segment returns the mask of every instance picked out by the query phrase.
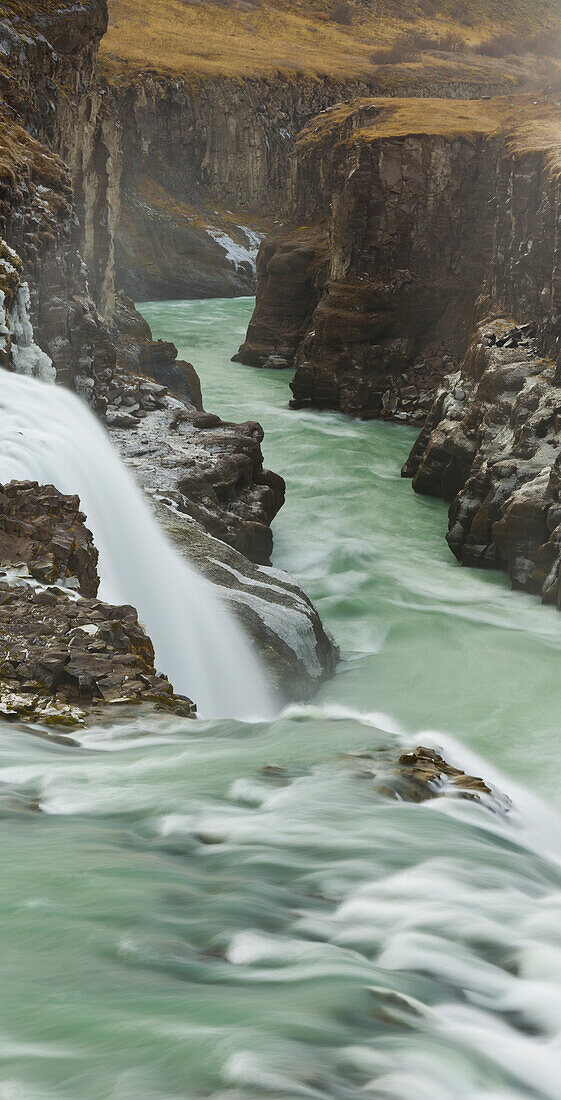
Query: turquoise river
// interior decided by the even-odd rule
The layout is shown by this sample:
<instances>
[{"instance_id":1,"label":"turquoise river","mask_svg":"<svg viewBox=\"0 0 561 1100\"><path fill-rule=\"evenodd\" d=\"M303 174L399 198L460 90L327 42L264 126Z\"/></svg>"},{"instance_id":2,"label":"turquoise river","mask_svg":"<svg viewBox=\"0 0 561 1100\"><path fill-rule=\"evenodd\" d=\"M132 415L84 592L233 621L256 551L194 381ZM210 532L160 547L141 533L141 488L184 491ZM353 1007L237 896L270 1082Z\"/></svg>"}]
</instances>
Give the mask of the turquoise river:
<instances>
[{"instance_id":1,"label":"turquoise river","mask_svg":"<svg viewBox=\"0 0 561 1100\"><path fill-rule=\"evenodd\" d=\"M265 429L265 463L287 479L287 502L275 522L275 564L293 573L315 602L343 652L339 671L310 705L293 705L271 722L157 720L81 734L78 747L65 746L0 723L0 814L3 833L0 890L0 1100L355 1100L561 1100L561 616L532 597L510 592L506 577L459 568L445 546L446 508L441 502L417 497L399 472L415 437L410 429L388 424L352 422L337 414L289 411L288 374L258 371L229 362L245 332L254 302L243 300L157 303L141 307L156 335L171 339L200 372L206 408L230 420L259 420ZM359 775L347 756L378 748L405 751L421 744L440 749L449 761L485 778L500 794L494 808L448 796L417 805L397 800Z\"/></svg>"}]
</instances>

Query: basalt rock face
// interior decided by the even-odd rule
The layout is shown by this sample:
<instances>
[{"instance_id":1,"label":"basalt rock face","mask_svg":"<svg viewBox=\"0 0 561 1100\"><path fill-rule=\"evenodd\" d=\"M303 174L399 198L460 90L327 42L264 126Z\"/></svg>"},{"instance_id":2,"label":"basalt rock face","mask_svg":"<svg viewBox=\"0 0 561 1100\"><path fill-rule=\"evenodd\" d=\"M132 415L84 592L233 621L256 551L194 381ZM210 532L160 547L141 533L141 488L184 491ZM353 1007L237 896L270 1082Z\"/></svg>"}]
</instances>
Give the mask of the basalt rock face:
<instances>
[{"instance_id":1,"label":"basalt rock face","mask_svg":"<svg viewBox=\"0 0 561 1100\"><path fill-rule=\"evenodd\" d=\"M111 264L105 264L104 248L98 245L99 232L108 221L107 206L90 204L90 214L75 201L77 173L67 166L70 159L63 134L69 135L74 148L88 137L80 122L80 112L86 110L91 84L95 80L97 48L108 18L104 0L95 0L73 7L44 0L39 5L4 5L0 20L0 44L2 48L0 121L3 148L0 157L0 234L22 260L22 279L30 288L29 315L38 343L51 359L60 382L87 390L94 406L99 406L100 384L115 364L115 350L101 310L110 307ZM105 272L103 289L96 273L102 267ZM93 262L89 272L84 264L84 254ZM100 228L89 233L87 222ZM101 189L97 172L95 187Z\"/></svg>"},{"instance_id":2,"label":"basalt rock face","mask_svg":"<svg viewBox=\"0 0 561 1100\"><path fill-rule=\"evenodd\" d=\"M54 487L27 482L12 482L0 488L0 716L54 727L83 725L86 719L103 716L104 708L128 705L133 715L139 703L192 718L196 709L188 699L175 695L167 679L155 672L153 646L140 624L134 607L112 607L95 598L99 584L96 550L77 497L62 496Z\"/></svg>"},{"instance_id":3,"label":"basalt rock face","mask_svg":"<svg viewBox=\"0 0 561 1100\"><path fill-rule=\"evenodd\" d=\"M21 123L34 137L60 156L70 172L74 202L74 243L88 267L88 292L104 317L110 317L114 306L114 232L119 210L120 150L119 128L104 90L99 83L97 61L100 41L107 27L107 0L90 0L74 5L52 0L14 5L5 0L0 20L0 38L3 54L0 76L3 86L3 101L9 110L9 118Z\"/></svg>"},{"instance_id":4,"label":"basalt rock face","mask_svg":"<svg viewBox=\"0 0 561 1100\"><path fill-rule=\"evenodd\" d=\"M412 477L414 490L451 501L448 542L455 556L464 564L507 569L514 587L543 595L543 600L561 606L560 583L561 559L561 389L558 366L538 350L535 325L517 326L505 317L486 320L479 325L460 371L446 379L439 391L426 424L403 472Z\"/></svg>"},{"instance_id":5,"label":"basalt rock face","mask_svg":"<svg viewBox=\"0 0 561 1100\"><path fill-rule=\"evenodd\" d=\"M74 579L83 596L96 597L99 586L97 567L98 555L90 532L85 526L85 516L81 511L78 497L64 496L52 486L40 486L36 483L13 482L0 489L0 559L4 567L25 563L31 576L40 581L67 584L69 579Z\"/></svg>"},{"instance_id":6,"label":"basalt rock face","mask_svg":"<svg viewBox=\"0 0 561 1100\"><path fill-rule=\"evenodd\" d=\"M431 412L403 472L412 478L415 490L451 501L448 542L456 557L464 564L507 569L514 587L541 594L543 601L560 606L561 524L559 472L561 468L561 426L559 232L559 176L560 146L557 128L548 120L538 126L533 149L526 147L533 125L511 137L505 154L497 161L494 234L483 293L477 307L475 331L460 370L446 377L437 392Z\"/></svg>"},{"instance_id":7,"label":"basalt rock face","mask_svg":"<svg viewBox=\"0 0 561 1100\"><path fill-rule=\"evenodd\" d=\"M484 148L467 140L413 136L363 149L333 208L330 277L298 351L292 388L295 404L336 408L355 416L373 416L394 412L405 387L413 386L412 397L431 389L443 363L441 354L458 355L468 336L467 319L471 314L485 274L479 238L464 239L460 227L465 222L480 220L479 233L488 237L491 227L484 222L489 205L491 175L486 169ZM412 368L422 366L418 376L402 378Z\"/></svg>"},{"instance_id":8,"label":"basalt rock face","mask_svg":"<svg viewBox=\"0 0 561 1100\"><path fill-rule=\"evenodd\" d=\"M296 369L292 385L295 406L308 404L338 409L363 418L382 415L406 419L428 410L433 389L468 343L474 305L481 290L493 237L492 199L497 155L484 126L474 127L474 132L426 132L423 127L429 116L426 103L361 102L352 109L338 109L315 120L299 139L294 155L289 200L298 222L314 221L316 246L306 254L305 288L301 279L306 231L289 228L261 246L257 308L238 358L260 366L277 357ZM287 319L284 305L277 305L291 276L301 292L298 306ZM411 112L412 133L390 123L397 111ZM437 101L429 107L437 118L444 104ZM465 233L465 226L477 226L477 233ZM421 125L414 126L415 113L421 113Z\"/></svg>"},{"instance_id":9,"label":"basalt rock face","mask_svg":"<svg viewBox=\"0 0 561 1100\"><path fill-rule=\"evenodd\" d=\"M262 233L271 228L272 221L284 208L289 154L302 128L315 116L335 104L347 103L363 95L384 94L375 80L342 80L295 75L291 78L181 78L142 72L130 78L111 67L109 73L116 115L122 124L123 148L122 206L116 256L117 284L136 300L225 296L254 293L257 238L247 227ZM482 82L444 82L440 87L422 81L403 95L479 96L499 89Z\"/></svg>"},{"instance_id":10,"label":"basalt rock face","mask_svg":"<svg viewBox=\"0 0 561 1100\"><path fill-rule=\"evenodd\" d=\"M285 183L287 154L299 130L316 114L331 104L367 93L368 84L297 78L291 80L250 79L173 79L143 73L130 82L118 81L114 87L115 110L123 126L124 174L122 192L122 217L117 246L117 278L120 286L135 299L225 296L253 293L256 240L243 231L246 226L268 227L280 204Z\"/></svg>"},{"instance_id":11,"label":"basalt rock face","mask_svg":"<svg viewBox=\"0 0 561 1100\"><path fill-rule=\"evenodd\" d=\"M255 563L268 564L272 550L273 540L270 523L284 502L284 480L277 475L264 469L261 448L263 430L258 423L233 424L222 422L219 417L202 412L169 392L166 388L139 377L124 376L124 382L129 388L119 392L120 404L108 406L107 421L112 439L144 490L158 500L168 500L178 512L195 519L213 536L232 546Z\"/></svg>"},{"instance_id":12,"label":"basalt rock face","mask_svg":"<svg viewBox=\"0 0 561 1100\"><path fill-rule=\"evenodd\" d=\"M523 97L479 103L405 100L361 101L351 107L339 107L313 120L296 143L287 195L286 224L261 245L257 302L246 340L236 358L255 366L274 365L296 368L292 386L295 404L335 408L360 417L384 416L422 424L442 377L456 370L472 333L475 304L482 295L518 319L536 319L546 347L555 349L559 331L556 318L558 234L558 105L550 96L535 101Z\"/></svg>"}]
</instances>

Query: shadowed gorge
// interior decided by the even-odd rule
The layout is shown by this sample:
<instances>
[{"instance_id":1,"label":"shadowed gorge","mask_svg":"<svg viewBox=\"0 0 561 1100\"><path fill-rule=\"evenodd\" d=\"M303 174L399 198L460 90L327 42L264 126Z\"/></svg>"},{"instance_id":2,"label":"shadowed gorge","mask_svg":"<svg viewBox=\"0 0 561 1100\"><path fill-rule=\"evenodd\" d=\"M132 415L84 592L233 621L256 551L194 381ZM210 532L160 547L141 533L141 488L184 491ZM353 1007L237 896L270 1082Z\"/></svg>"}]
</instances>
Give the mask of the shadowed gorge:
<instances>
[{"instance_id":1,"label":"shadowed gorge","mask_svg":"<svg viewBox=\"0 0 561 1100\"><path fill-rule=\"evenodd\" d=\"M556 0L175 0L0 0L0 806L5 856L0 887L1 1100L383 1100L558 1100L561 1072L559 663L561 656L561 10Z\"/></svg>"}]
</instances>

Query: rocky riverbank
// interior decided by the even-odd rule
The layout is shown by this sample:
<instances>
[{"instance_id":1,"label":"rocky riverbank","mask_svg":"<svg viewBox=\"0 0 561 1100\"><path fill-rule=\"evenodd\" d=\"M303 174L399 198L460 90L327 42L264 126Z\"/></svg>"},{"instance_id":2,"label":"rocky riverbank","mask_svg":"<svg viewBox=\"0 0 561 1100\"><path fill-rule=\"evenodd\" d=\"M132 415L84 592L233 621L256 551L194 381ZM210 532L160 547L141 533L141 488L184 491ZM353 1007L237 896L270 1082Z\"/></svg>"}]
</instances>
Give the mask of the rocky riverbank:
<instances>
[{"instance_id":1,"label":"rocky riverbank","mask_svg":"<svg viewBox=\"0 0 561 1100\"><path fill-rule=\"evenodd\" d=\"M0 488L0 717L51 727L78 727L93 719L102 720L117 706L126 709L122 712L134 717L139 705L188 717L195 717L195 705L183 696L176 695L167 678L155 671L153 645L138 621L137 611L129 606L114 607L98 600L97 552L77 497L64 496L53 487L31 482L13 482Z\"/></svg>"},{"instance_id":2,"label":"rocky riverbank","mask_svg":"<svg viewBox=\"0 0 561 1100\"><path fill-rule=\"evenodd\" d=\"M507 569L514 587L540 594L545 602L561 607L561 478L561 390L558 365L539 351L535 324L516 325L508 317L488 318L478 326L460 371L444 379L425 426L404 469L404 476L412 477L414 490L451 501L447 542L462 564Z\"/></svg>"}]
</instances>

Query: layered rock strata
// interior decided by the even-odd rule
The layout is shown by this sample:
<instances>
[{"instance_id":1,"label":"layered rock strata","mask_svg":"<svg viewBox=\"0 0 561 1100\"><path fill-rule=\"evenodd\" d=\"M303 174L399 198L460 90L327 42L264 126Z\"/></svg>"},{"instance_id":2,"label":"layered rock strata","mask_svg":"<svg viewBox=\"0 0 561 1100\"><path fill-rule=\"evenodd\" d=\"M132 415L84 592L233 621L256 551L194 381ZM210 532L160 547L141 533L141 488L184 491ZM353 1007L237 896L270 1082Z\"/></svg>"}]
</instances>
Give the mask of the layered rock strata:
<instances>
[{"instance_id":1,"label":"layered rock strata","mask_svg":"<svg viewBox=\"0 0 561 1100\"><path fill-rule=\"evenodd\" d=\"M255 258L260 239L283 209L289 155L302 129L322 110L367 95L383 95L388 78L343 79L306 76L300 73L267 77L208 77L136 71L132 76L111 57L103 56L115 111L122 127L123 169L121 185L121 214L116 236L116 276L118 285L136 300L219 297L253 293L255 286ZM479 79L469 79L467 67L463 80L419 75L419 80L399 83L401 95L466 97L498 94L510 85L481 70Z\"/></svg>"},{"instance_id":2,"label":"layered rock strata","mask_svg":"<svg viewBox=\"0 0 561 1100\"><path fill-rule=\"evenodd\" d=\"M559 108L556 100L543 95L538 102L527 98L461 103L403 100L363 101L325 113L310 124L296 144L288 193L289 224L263 243L258 263L259 280L256 310L238 358L252 365L294 367L294 404L335 408L360 417L384 416L422 423L437 384L456 367L470 339L475 305L485 287L493 300L551 324L554 269L556 184L550 161L555 155ZM297 288L288 299L282 299L286 286Z\"/></svg>"},{"instance_id":3,"label":"layered rock strata","mask_svg":"<svg viewBox=\"0 0 561 1100\"><path fill-rule=\"evenodd\" d=\"M140 624L135 609L129 606L112 606L95 599L99 583L97 572L97 551L76 497L63 496L54 487L28 482L13 482L0 488L0 717L52 726L78 726L95 717L102 718L108 707L128 706L132 715L140 704L186 717L195 716L195 707L187 698L175 694L168 680L155 670L153 645Z\"/></svg>"}]
</instances>

